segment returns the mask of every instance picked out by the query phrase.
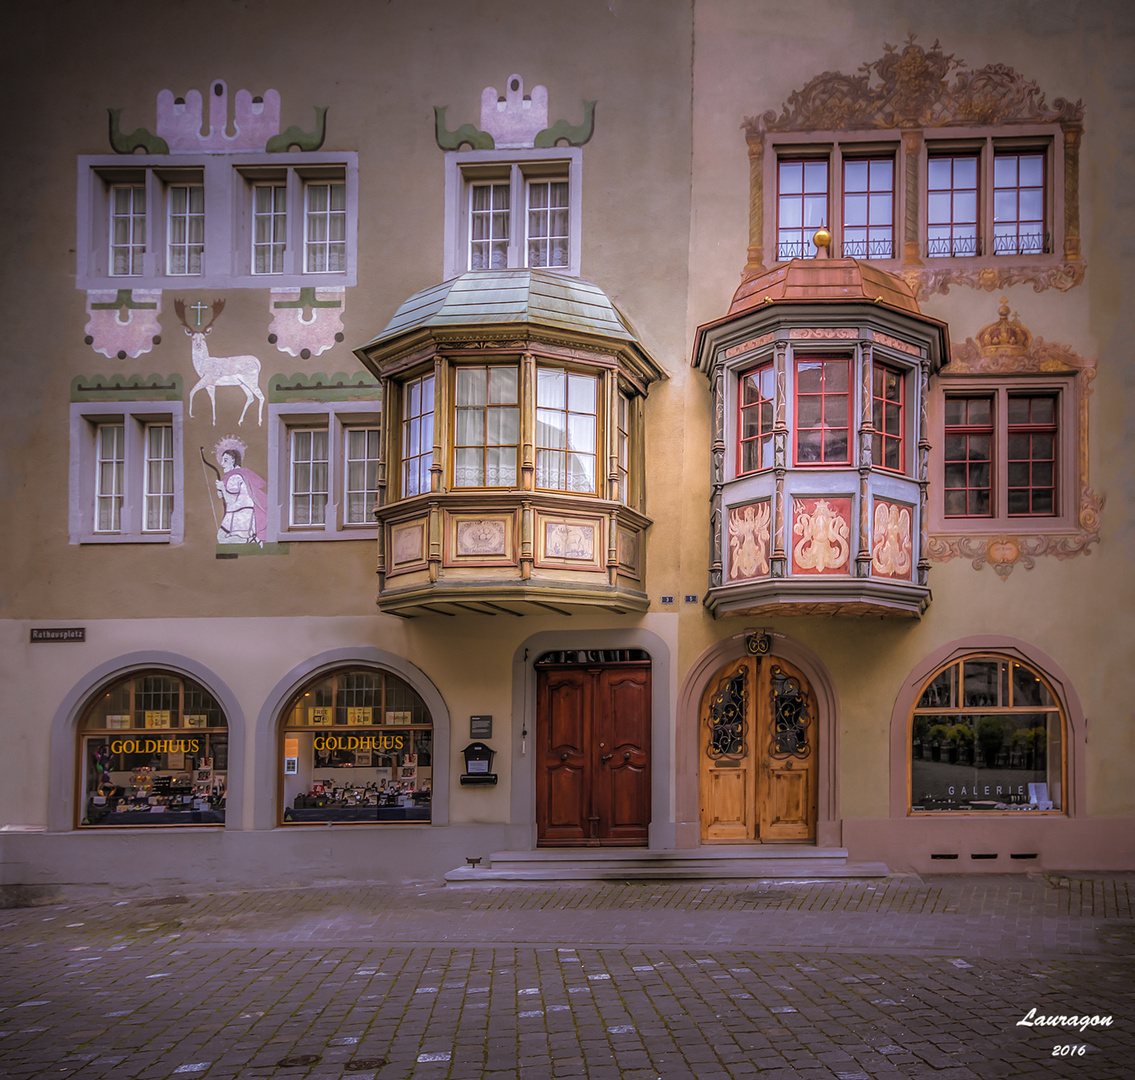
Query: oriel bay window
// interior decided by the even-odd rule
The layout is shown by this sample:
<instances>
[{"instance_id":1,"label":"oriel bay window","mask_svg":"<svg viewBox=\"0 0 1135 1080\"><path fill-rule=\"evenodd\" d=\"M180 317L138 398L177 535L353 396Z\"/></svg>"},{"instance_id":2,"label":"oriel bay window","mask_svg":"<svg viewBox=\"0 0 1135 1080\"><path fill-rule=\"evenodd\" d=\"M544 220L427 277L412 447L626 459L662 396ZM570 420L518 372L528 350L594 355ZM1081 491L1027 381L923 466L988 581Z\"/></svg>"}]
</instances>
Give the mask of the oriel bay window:
<instances>
[{"instance_id":1,"label":"oriel bay window","mask_svg":"<svg viewBox=\"0 0 1135 1080\"><path fill-rule=\"evenodd\" d=\"M1064 719L1056 699L1043 674L1022 662L992 655L973 655L951 663L928 680L914 708L911 723L910 784L912 814L955 811L1008 812L1062 811L1064 807Z\"/></svg>"},{"instance_id":2,"label":"oriel bay window","mask_svg":"<svg viewBox=\"0 0 1135 1080\"><path fill-rule=\"evenodd\" d=\"M693 362L708 378L713 395L711 542L707 606L717 616L783 614L919 617L929 601L926 508L929 491L929 441L923 429L930 378L949 356L945 324L921 314L907 282L867 260L829 258L831 237L817 236L819 258L791 260L741 285L727 315L698 328Z\"/></svg>"},{"instance_id":3,"label":"oriel bay window","mask_svg":"<svg viewBox=\"0 0 1135 1080\"><path fill-rule=\"evenodd\" d=\"M487 616L597 606L619 611L645 610L650 602L643 589L645 559L644 402L649 384L664 376L609 299L594 285L547 270L510 269L491 272L469 271L406 300L382 334L355 353L381 381L386 425L379 468L379 607L408 617L471 610Z\"/></svg>"},{"instance_id":4,"label":"oriel bay window","mask_svg":"<svg viewBox=\"0 0 1135 1080\"><path fill-rule=\"evenodd\" d=\"M88 705L80 724L80 827L121 827L224 824L228 758L227 720L217 701L207 689L192 679L167 671L137 672L101 690Z\"/></svg>"},{"instance_id":5,"label":"oriel bay window","mask_svg":"<svg viewBox=\"0 0 1135 1080\"><path fill-rule=\"evenodd\" d=\"M397 676L373 668L348 668L318 678L298 692L286 708L281 729L282 822L286 824L401 823L430 821L433 749L431 716L417 692Z\"/></svg>"}]
</instances>

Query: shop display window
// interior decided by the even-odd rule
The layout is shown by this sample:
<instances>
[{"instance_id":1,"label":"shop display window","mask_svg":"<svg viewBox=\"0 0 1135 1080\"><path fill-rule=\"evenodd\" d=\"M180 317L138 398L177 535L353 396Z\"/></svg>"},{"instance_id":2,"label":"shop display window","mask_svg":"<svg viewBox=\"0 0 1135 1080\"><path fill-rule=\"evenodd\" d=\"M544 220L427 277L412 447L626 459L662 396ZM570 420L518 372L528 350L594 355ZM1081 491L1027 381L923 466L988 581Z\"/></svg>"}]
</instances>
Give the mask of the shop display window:
<instances>
[{"instance_id":1,"label":"shop display window","mask_svg":"<svg viewBox=\"0 0 1135 1080\"><path fill-rule=\"evenodd\" d=\"M134 674L102 690L87 708L80 726L80 828L192 825L220 825L224 823L227 780L228 734L226 717L214 697L198 683L170 672L152 671Z\"/></svg>"},{"instance_id":2,"label":"shop display window","mask_svg":"<svg viewBox=\"0 0 1135 1080\"><path fill-rule=\"evenodd\" d=\"M287 706L281 730L282 822L288 824L430 823L431 818L432 758L432 720L420 696L403 680L379 669L355 668L324 675L301 690Z\"/></svg>"},{"instance_id":3,"label":"shop display window","mask_svg":"<svg viewBox=\"0 0 1135 1080\"><path fill-rule=\"evenodd\" d=\"M1064 810L1063 718L1055 697L1042 675L1023 663L992 655L974 655L954 662L938 671L925 685L913 713L911 729L911 812L917 814L942 811L1059 812Z\"/></svg>"}]
</instances>

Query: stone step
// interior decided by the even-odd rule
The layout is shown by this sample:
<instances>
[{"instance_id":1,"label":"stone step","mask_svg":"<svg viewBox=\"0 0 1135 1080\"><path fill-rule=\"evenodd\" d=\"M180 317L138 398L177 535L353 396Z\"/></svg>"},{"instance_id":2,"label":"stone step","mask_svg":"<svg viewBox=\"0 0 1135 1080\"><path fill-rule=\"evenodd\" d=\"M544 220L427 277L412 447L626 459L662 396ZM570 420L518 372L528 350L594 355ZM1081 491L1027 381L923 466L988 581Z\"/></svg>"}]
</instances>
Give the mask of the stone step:
<instances>
[{"instance_id":1,"label":"stone step","mask_svg":"<svg viewBox=\"0 0 1135 1080\"><path fill-rule=\"evenodd\" d=\"M884 863L848 862L846 849L771 846L761 849L756 847L677 850L618 849L544 849L528 852L495 852L486 864L468 865L452 870L443 877L447 885L490 885L512 883L542 883L614 880L732 880L872 878L887 877L888 869Z\"/></svg>"}]
</instances>

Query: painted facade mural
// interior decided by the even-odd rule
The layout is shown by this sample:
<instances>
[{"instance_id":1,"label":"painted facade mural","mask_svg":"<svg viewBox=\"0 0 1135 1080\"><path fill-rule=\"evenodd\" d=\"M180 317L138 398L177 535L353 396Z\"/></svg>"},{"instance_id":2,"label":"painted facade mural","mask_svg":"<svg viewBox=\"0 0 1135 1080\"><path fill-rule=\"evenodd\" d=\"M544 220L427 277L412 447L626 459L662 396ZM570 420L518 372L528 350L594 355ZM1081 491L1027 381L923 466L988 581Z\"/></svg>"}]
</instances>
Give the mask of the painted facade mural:
<instances>
[{"instance_id":1,"label":"painted facade mural","mask_svg":"<svg viewBox=\"0 0 1135 1080\"><path fill-rule=\"evenodd\" d=\"M214 510L218 544L264 544L267 522L266 481L255 472L243 466L248 446L234 436L226 436L215 445L213 455L220 469L215 482L217 497L223 504L223 513L218 521Z\"/></svg>"},{"instance_id":2,"label":"painted facade mural","mask_svg":"<svg viewBox=\"0 0 1135 1080\"><path fill-rule=\"evenodd\" d=\"M326 137L326 107L316 107L313 125L281 127L281 96L276 90L230 92L225 80L216 79L206 91L158 92L154 126L123 130L123 109L108 109L110 154L80 157L76 280L86 293L85 344L109 359L137 358L162 345L163 293L176 286L171 312L189 340L185 352L174 345L181 335L166 335L180 373L138 389L138 376L98 377L96 397L86 381L78 400L132 401L161 389L161 400L172 400L167 384L176 385L186 413L169 413L168 424L176 454L199 456L207 484L219 557L287 553L289 544L273 542L293 525L290 431L271 407L310 418L312 437L304 539L372 537L366 504L377 500L373 475L377 428L367 428L365 401L378 408L376 383L358 373L271 375L262 355L221 344L249 330L246 316L222 318L234 291L261 291L265 298L264 339L279 352L306 362L345 344L343 317L348 287L354 284L356 190L353 152L320 153ZM80 493L72 492L73 543L136 539L124 528L87 527L84 500L125 500L120 485L134 482L133 462L109 459L125 480L111 479L106 454L131 454L132 424L118 425L127 450L107 449L112 430L91 413L88 427L99 444L89 452L101 470L92 495L84 494L91 481L80 471ZM247 441L225 434L210 452L182 435L182 423L230 426L257 430ZM174 520L184 519L184 490L163 490L161 498L175 506ZM181 532L150 529L151 538L177 544ZM334 419L339 402L346 402L346 422ZM265 462L264 476L249 466L252 460ZM191 464L178 459L178 476ZM233 214L217 213L229 200Z\"/></svg>"},{"instance_id":3,"label":"painted facade mural","mask_svg":"<svg viewBox=\"0 0 1135 1080\"><path fill-rule=\"evenodd\" d=\"M894 247L889 254L919 299L960 286L990 291L1028 283L1038 292L1048 289L1066 291L1082 284L1086 266L1080 250L1079 163L1085 108L1083 102L1056 98L1050 107L1040 86L1003 63L975 69L942 49L937 40L927 49L911 33L902 48L885 43L883 56L863 64L856 76L827 70L788 96L780 111L770 110L744 121L750 161L750 240L744 278L756 277L781 258L770 241L775 230L776 144L811 137L824 144L841 133L871 133L896 140L896 158L891 190L896 200ZM1061 218L1052 222L1052 235L1021 246L979 250L976 210L971 246L961 250L952 241L946 251L931 251L927 235L934 209L921 198L929 180L923 174L931 141L1035 135L1041 127L1051 128L1053 150L1052 181L1060 192ZM1001 255L998 265L958 263L950 255Z\"/></svg>"},{"instance_id":4,"label":"painted facade mural","mask_svg":"<svg viewBox=\"0 0 1135 1080\"><path fill-rule=\"evenodd\" d=\"M584 119L577 125L562 119L548 127L548 89L540 84L525 96L523 78L515 73L508 78L505 95L501 96L493 86L484 88L481 99L480 128L466 122L453 130L448 130L446 116L448 106L435 106L435 136L438 147L444 150L456 150L465 145L477 150L533 148L550 148L562 142L572 146L582 146L590 140L594 131L595 101L583 101Z\"/></svg>"},{"instance_id":5,"label":"painted facade mural","mask_svg":"<svg viewBox=\"0 0 1135 1080\"><path fill-rule=\"evenodd\" d=\"M1096 360L1083 357L1066 346L1035 337L1010 311L1007 299L1002 296L997 321L982 328L974 337L952 347L952 361L939 375L944 391L993 398L1006 393L1012 380L1016 401L1052 402L1051 417L1042 422L1031 412L1016 438L1030 440L1021 457L1003 461L1006 475L1028 469L1028 485L1034 492L1042 484L1053 493L1047 515L1013 519L991 507L986 520L943 518L929 540L928 551L935 562L967 557L978 571L989 564L1003 581L1017 565L1032 570L1038 558L1049 557L1063 560L1089 554L1099 541L1105 496L1092 488L1089 479L1089 402L1096 373ZM1007 430L992 432L1008 439L1015 437ZM1048 470L1038 479L1038 467Z\"/></svg>"},{"instance_id":6,"label":"painted facade mural","mask_svg":"<svg viewBox=\"0 0 1135 1080\"><path fill-rule=\"evenodd\" d=\"M741 580L767 575L770 569L769 556L771 505L767 499L757 503L729 509L729 580Z\"/></svg>"},{"instance_id":7,"label":"painted facade mural","mask_svg":"<svg viewBox=\"0 0 1135 1080\"><path fill-rule=\"evenodd\" d=\"M160 340L161 328L158 319L161 312L161 290L118 289L114 290L92 290L87 293L88 322L85 327L86 341L94 350L109 358L135 358L150 351Z\"/></svg>"},{"instance_id":8,"label":"painted facade mural","mask_svg":"<svg viewBox=\"0 0 1135 1080\"><path fill-rule=\"evenodd\" d=\"M222 357L210 355L206 338L225 306L225 300L216 300L210 308L199 301L192 307L192 323L187 321L185 302L179 299L174 301L175 312L190 339L192 364L199 378L189 393L189 416L193 417L193 401L198 392L204 389L208 395L212 411L212 422L216 424L216 388L231 386L239 389L244 393L245 403L237 424L243 424L244 418L254 399L258 402L257 423L262 424L265 399L259 385L261 366L260 361L253 355L241 355ZM205 310L212 311L208 323L203 321Z\"/></svg>"},{"instance_id":9,"label":"painted facade mural","mask_svg":"<svg viewBox=\"0 0 1135 1080\"><path fill-rule=\"evenodd\" d=\"M794 499L795 517L793 531L797 539L793 547L793 573L847 573L850 554L851 499L840 498Z\"/></svg>"}]
</instances>

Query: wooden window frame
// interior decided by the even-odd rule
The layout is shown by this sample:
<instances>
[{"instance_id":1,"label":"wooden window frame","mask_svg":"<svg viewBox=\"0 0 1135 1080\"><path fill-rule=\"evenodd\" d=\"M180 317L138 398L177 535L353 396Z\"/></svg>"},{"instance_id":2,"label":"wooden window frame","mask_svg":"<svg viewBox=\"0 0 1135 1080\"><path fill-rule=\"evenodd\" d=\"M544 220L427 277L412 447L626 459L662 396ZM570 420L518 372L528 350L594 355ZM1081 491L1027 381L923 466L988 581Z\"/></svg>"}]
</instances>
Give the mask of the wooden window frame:
<instances>
[{"instance_id":1,"label":"wooden window frame","mask_svg":"<svg viewBox=\"0 0 1135 1080\"><path fill-rule=\"evenodd\" d=\"M820 354L795 354L793 358L793 421L792 438L794 467L809 469L832 466L846 468L852 465L854 434L855 383L854 379L855 369L854 358L846 355ZM821 374L821 390L819 394L801 393L799 377L801 364L820 363L826 366ZM820 398L820 427L801 428L799 418L800 404L803 397ZM805 431L821 433L821 458L815 461L801 461L801 449L800 436ZM841 458L829 460L825 454L826 442L822 435L829 431L846 431L847 435L845 455ZM827 399L842 397L846 405L846 419L843 427L829 427L826 422ZM827 382L827 365L837 363L845 364L846 376L846 389L828 392L824 388Z\"/></svg>"}]
</instances>

